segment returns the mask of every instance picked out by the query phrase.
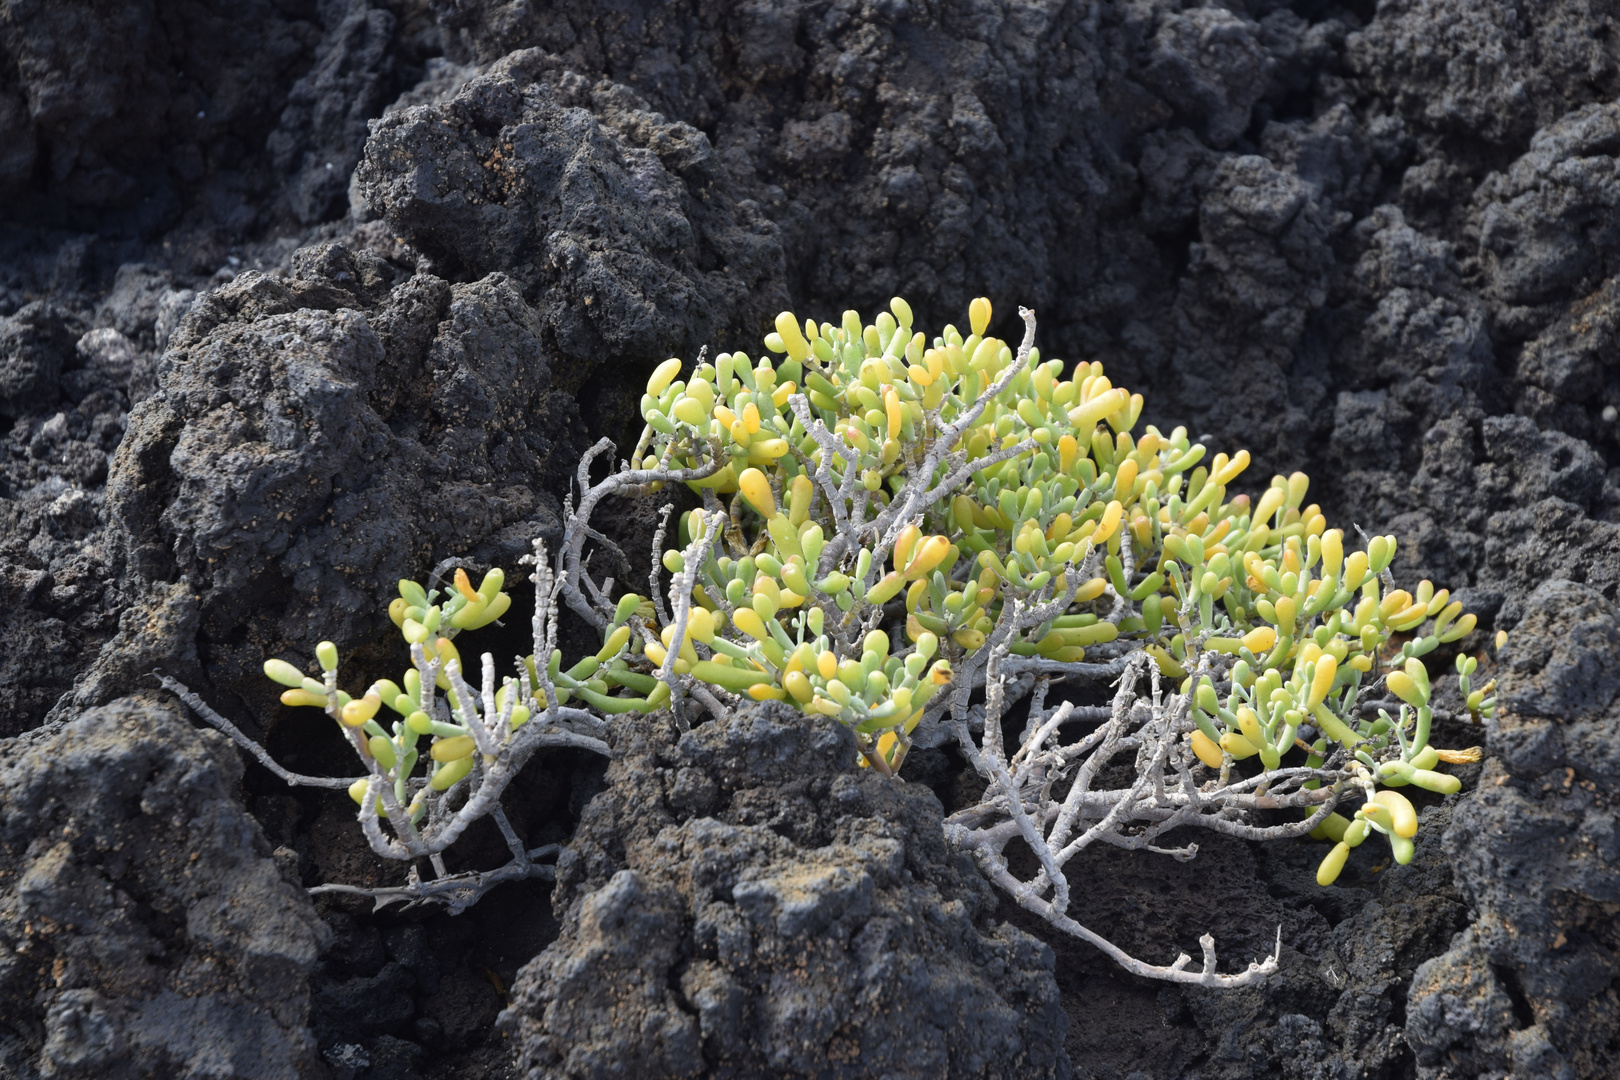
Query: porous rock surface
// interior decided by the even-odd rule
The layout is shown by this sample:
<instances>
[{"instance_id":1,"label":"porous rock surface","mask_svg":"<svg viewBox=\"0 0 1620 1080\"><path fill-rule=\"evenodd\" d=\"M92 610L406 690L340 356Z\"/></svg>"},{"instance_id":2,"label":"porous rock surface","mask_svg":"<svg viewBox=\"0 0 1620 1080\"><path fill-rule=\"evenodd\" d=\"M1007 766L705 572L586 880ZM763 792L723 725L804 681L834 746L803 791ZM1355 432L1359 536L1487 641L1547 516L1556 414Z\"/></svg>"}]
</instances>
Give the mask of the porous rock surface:
<instances>
[{"instance_id":1,"label":"porous rock surface","mask_svg":"<svg viewBox=\"0 0 1620 1080\"><path fill-rule=\"evenodd\" d=\"M366 121L421 76L424 52L421 32L432 25L424 0L314 0L310 2L175 0L110 3L103 0L8 0L0 14L0 146L0 195L48 222L113 233L163 228L201 203L211 206L192 215L186 233L215 233L201 242L218 252L231 234L279 219L311 223L329 218L342 200L366 130Z\"/></svg>"},{"instance_id":2,"label":"porous rock surface","mask_svg":"<svg viewBox=\"0 0 1620 1080\"><path fill-rule=\"evenodd\" d=\"M499 271L513 276L544 317L550 339L571 365L590 368L607 357L636 366L760 325L785 304L784 259L776 227L736 186L702 130L658 115L624 85L591 83L539 49L507 56L442 104L417 106L389 114L375 125L356 181L369 206L452 277L476 278Z\"/></svg>"},{"instance_id":3,"label":"porous rock surface","mask_svg":"<svg viewBox=\"0 0 1620 1080\"><path fill-rule=\"evenodd\" d=\"M0 1076L118 1080L155 1076L291 1080L322 1075L309 1022L309 978L328 931L238 798L242 761L222 736L197 733L166 704L131 697L85 713L67 724L0 741L0 782L7 795L0 807L0 1001L7 1023L0 1035Z\"/></svg>"},{"instance_id":4,"label":"porous rock surface","mask_svg":"<svg viewBox=\"0 0 1620 1080\"><path fill-rule=\"evenodd\" d=\"M206 0L9 0L0 6L0 288L0 422L9 427L0 459L0 590L6 639L26 644L36 658L25 666L0 661L8 693L0 696L0 735L15 735L38 723L117 632L120 618L136 594L106 533L105 479L133 403L151 393L158 356L195 293L229 278L245 260L277 266L291 249L276 239L254 253L243 252L244 238L322 221L347 210L349 179L367 134L367 119L420 77L438 36L425 0L248 0L223 4Z\"/></svg>"},{"instance_id":5,"label":"porous rock surface","mask_svg":"<svg viewBox=\"0 0 1620 1080\"><path fill-rule=\"evenodd\" d=\"M556 506L544 493L547 467L566 468L582 449L572 398L555 390L533 312L503 275L457 286L430 275L405 277L377 256L329 244L302 250L284 281L251 271L195 304L171 340L153 394L136 407L107 485L120 558L146 590L79 689L76 704L89 704L155 663L185 670L189 650L241 633L243 612L261 612L236 660L210 655L220 678L258 672L264 646L324 636L355 643L375 631L377 598L347 585L355 576L396 582L438 550L476 548L473 557L513 565L534 535L556 535ZM180 638L152 628L153 619L182 609L194 612Z\"/></svg>"},{"instance_id":6,"label":"porous rock surface","mask_svg":"<svg viewBox=\"0 0 1620 1080\"><path fill-rule=\"evenodd\" d=\"M1489 759L1475 797L1460 804L1444 844L1464 896L1478 916L1447 952L1425 963L1414 980L1406 1028L1422 1078L1489 1075L1597 1077L1613 1070L1612 1048L1620 1038L1620 812L1614 795L1620 784L1620 751L1614 740L1620 720L1620 622L1613 604L1592 587L1555 579L1541 586L1525 600L1525 616L1504 656L1503 704L1488 728Z\"/></svg>"},{"instance_id":7,"label":"porous rock surface","mask_svg":"<svg viewBox=\"0 0 1620 1080\"><path fill-rule=\"evenodd\" d=\"M658 359L756 343L778 302L824 318L906 294L924 323L959 320L968 296L993 296L999 333L1014 334L1017 303L1037 309L1045 354L1097 360L1148 400L1148 421L1256 452L1251 481L1303 467L1332 521L1398 536L1397 578L1451 586L1482 617L1476 655L1498 627L1514 632L1500 675L1505 714L1485 736L1493 779L1426 813L1455 836L1410 866L1316 890L1311 846L1209 846L1189 865L1103 859L1091 923L1143 955L1212 928L1232 963L1264 952L1281 921L1287 963L1272 987L1219 998L1134 984L1080 951L1059 967L1073 1066L1097 1076L1603 1076L1620 1068L1601 898L1613 861L1526 835L1578 835L1620 792L1595 737L1551 738L1612 717L1548 690L1526 705L1516 687L1544 683L1537 641L1576 649L1540 588L1553 578L1586 627L1612 619L1620 577L1620 266L1615 265L1617 16L1594 0L1387 0L1379 5L1257 0L972 0L597 4L579 0L336 0L220 6L197 0L0 2L0 371L1 735L128 694L160 662L277 733L286 729L252 672L266 654L303 655L334 626L357 658L390 633L380 608L395 573L418 575L448 553L503 560L566 494L573 456L599 434L633 440L638 383ZM404 1077L458 1066L402 1009L323 1045L329 1065ZM306 869L342 864L342 801L280 818ZM498 421L545 443L492 448L487 387L528 392L541 365L552 382L539 411ZM459 469L471 471L465 520L395 512L412 485L443 493ZM1583 660L1557 670L1613 669L1602 634L1580 636ZM380 972L334 947L329 985ZM264 402L334 425L330 437L285 424ZM1214 890L1239 927L1211 926L1202 900ZM1478 728L1441 728L1452 745L1481 741ZM300 527L275 520L270 496L288 501ZM521 474L525 495L499 493L505 474ZM461 322L446 318L445 296L466 300ZM371 477L364 493L333 478Z\"/></svg>"},{"instance_id":8,"label":"porous rock surface","mask_svg":"<svg viewBox=\"0 0 1620 1080\"><path fill-rule=\"evenodd\" d=\"M535 537L558 537L558 501L594 427L624 443L635 399L613 367L638 369L754 323L783 302L780 245L756 215L725 200L727 179L700 131L653 116L622 94L594 103L577 79L556 90L503 72L472 80L443 104L411 107L380 122L356 183L437 257L407 271L372 251L327 241L298 251L284 276L250 271L194 302L169 339L152 394L135 407L107 485L115 557L141 595L63 708L96 704L157 662L188 671L198 648L216 686L257 679L263 653L328 638L354 643L377 638L387 622L372 585L416 576L449 553L479 565L515 567ZM196 624L169 619L181 636L150 633L155 615L195 606Z\"/></svg>"},{"instance_id":9,"label":"porous rock surface","mask_svg":"<svg viewBox=\"0 0 1620 1080\"><path fill-rule=\"evenodd\" d=\"M554 900L562 935L521 973L504 1023L521 1039L521 1058L531 1077L586 1078L632 1073L644 1077L1070 1076L1050 948L1017 928L986 923L995 899L966 856L949 852L942 839L940 804L925 787L896 784L857 766L852 734L772 704L679 736L665 717L621 723L606 789L589 804L559 870Z\"/></svg>"}]
</instances>

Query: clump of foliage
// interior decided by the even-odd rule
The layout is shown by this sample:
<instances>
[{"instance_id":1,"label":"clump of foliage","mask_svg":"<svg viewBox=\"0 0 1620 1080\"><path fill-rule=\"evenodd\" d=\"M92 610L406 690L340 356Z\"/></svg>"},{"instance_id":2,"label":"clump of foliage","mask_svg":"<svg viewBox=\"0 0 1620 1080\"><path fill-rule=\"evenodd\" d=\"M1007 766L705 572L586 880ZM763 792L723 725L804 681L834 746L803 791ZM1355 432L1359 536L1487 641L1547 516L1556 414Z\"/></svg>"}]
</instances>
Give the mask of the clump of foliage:
<instances>
[{"instance_id":1,"label":"clump of foliage","mask_svg":"<svg viewBox=\"0 0 1620 1080\"><path fill-rule=\"evenodd\" d=\"M517 674L496 683L493 655L483 653L480 686L468 684L455 638L496 621L511 606L502 570L490 569L475 590L464 569L455 569L450 590L432 587L447 566L438 568L427 586L403 579L388 612L408 646L411 662L399 681L379 679L356 698L338 686L339 652L333 642L320 642L315 651L321 678L310 677L284 659L265 661L265 676L283 686L282 705L320 708L334 719L366 772L353 780L293 774L237 728L178 681L161 675L161 682L290 785L345 789L358 805L360 823L374 852L387 859L431 862L434 873L424 881L413 869L408 885L378 890L328 883L310 891L359 893L378 903L436 901L459 913L501 882L532 876L549 876L553 868L537 860L557 853L557 844L530 849L521 842L500 806L502 794L537 749L568 746L607 755L606 725L595 712L568 706L573 694L594 695L583 683L572 691L556 689L556 681L576 681L559 670L560 651L543 647L557 638L556 620L535 619L536 655L551 656L545 675L537 671L532 655L519 662ZM512 862L493 872L451 874L441 856L475 821L492 815L512 853ZM618 664L631 634L610 632L601 652L573 666L581 678L598 666ZM541 553L535 557L536 592L544 592L554 579ZM634 701L636 707L650 712L667 689L646 681L654 699ZM383 833L379 822L386 820L394 836Z\"/></svg>"},{"instance_id":2,"label":"clump of foliage","mask_svg":"<svg viewBox=\"0 0 1620 1080\"><path fill-rule=\"evenodd\" d=\"M274 660L266 673L288 686L284 702L321 706L343 725L368 773L351 787L374 850L398 858L436 857L470 817L495 811L506 778L545 739L601 745L601 714L669 708L683 726L696 708L722 719L746 701L777 700L851 729L862 765L893 777L914 745L952 734L988 785L983 801L947 821L947 836L1024 906L1146 976L1211 985L1239 985L1275 970L1275 955L1236 975L1219 975L1208 936L1202 971L1142 963L1068 918L1067 862L1096 841L1190 858L1198 846L1160 847L1159 838L1180 826L1264 839L1310 834L1333 842L1317 880L1332 884L1356 846L1378 833L1398 863L1411 861L1418 816L1400 787L1454 793L1460 782L1437 765L1472 758L1430 746L1433 707L1425 656L1472 633L1476 618L1427 580L1408 592L1392 580L1393 536L1350 545L1307 497L1305 475L1277 476L1254 497L1233 491L1251 456L1208 452L1182 429L1136 431L1143 399L1110 382L1100 364L1042 359L1028 310L1021 345L991 337L989 301L970 304L967 333L949 325L930 339L898 298L869 325L849 311L836 326L781 314L760 358L725 352L690 369L672 359L654 371L641 404L646 427L630 461L596 485L588 474L605 441L582 461L555 574L536 543L535 652L498 686L486 653L481 690L466 684L452 637L499 617L507 602L497 569L476 590L461 570L447 596L405 581L390 612L413 652L403 687L384 680L353 700L335 687L335 651L320 654L324 682ZM659 534L650 596L612 593L587 572L586 546L612 546L588 521L607 495L652 495L681 484L703 505L678 516L674 547ZM603 650L565 669L555 642L559 604L602 631ZM1045 704L1053 684L1116 687L1109 705ZM1491 712L1490 686L1473 690L1474 657L1456 658L1468 711ZM1093 784L1119 754L1132 755L1137 781L1114 791ZM1009 870L1004 847L1017 839L1035 854L1039 872L1022 881ZM1015 747L1003 732L1006 707L1027 697L1029 717ZM1260 827L1245 821L1256 810L1296 811L1297 821ZM533 862L500 818L523 874ZM408 899L435 898L431 882L413 882ZM375 718L384 706L401 716L387 727Z\"/></svg>"},{"instance_id":3,"label":"clump of foliage","mask_svg":"<svg viewBox=\"0 0 1620 1080\"><path fill-rule=\"evenodd\" d=\"M838 326L783 314L765 344L781 361L725 353L679 382L674 361L655 372L642 406L648 425L647 463L698 464L717 442L730 462L696 486L714 498L733 492L715 550L689 573L697 627L687 637L715 655L683 654L674 670L758 698L775 697L852 726L865 762L885 771L897 767L937 685L973 686L988 663L987 646L1027 660L1002 666L1061 675L1101 645L1109 658L1139 648L1188 700L1188 749L1211 770L1257 756L1265 773L1277 773L1290 754L1316 769L1336 750L1347 752L1369 798L1352 823L1334 814L1321 827L1340 842L1322 865L1325 885L1369 831L1387 835L1398 863L1410 861L1415 816L1399 785L1454 792L1457 778L1433 771L1429 677L1421 657L1472 632L1476 618L1426 580L1410 593L1389 579L1396 539L1383 535L1352 551L1307 496L1306 475L1276 476L1257 499L1228 490L1250 463L1248 451L1207 457L1181 427L1167 435L1152 426L1133 438L1143 399L1111 384L1099 363L1068 365L987 335L991 305L975 300L966 337L954 326L932 339L912 328L910 307L899 299L870 326L848 311ZM1360 710L1364 686L1382 680L1399 700L1395 714ZM890 649L887 605L904 595L906 650ZM667 568L684 574L686 558L678 549L664 555ZM695 536L706 517L695 510L683 531ZM1469 706L1489 712L1483 692Z\"/></svg>"}]
</instances>

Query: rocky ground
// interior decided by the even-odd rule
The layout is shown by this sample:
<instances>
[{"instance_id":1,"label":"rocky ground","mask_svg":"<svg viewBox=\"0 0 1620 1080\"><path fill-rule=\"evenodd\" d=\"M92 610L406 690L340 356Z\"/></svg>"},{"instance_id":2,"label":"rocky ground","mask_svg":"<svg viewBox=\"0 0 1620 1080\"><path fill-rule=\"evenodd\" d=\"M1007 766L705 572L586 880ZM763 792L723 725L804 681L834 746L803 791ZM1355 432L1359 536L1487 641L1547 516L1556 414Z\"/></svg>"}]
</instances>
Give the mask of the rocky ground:
<instances>
[{"instance_id":1,"label":"rocky ground","mask_svg":"<svg viewBox=\"0 0 1620 1080\"><path fill-rule=\"evenodd\" d=\"M563 0L0 0L0 452L0 1077L906 1076L1603 1078L1620 1070L1620 246L1620 16L1594 0L1294 0L711 0L601 5ZM1076 898L1080 919L1136 954L1167 957L1213 928L1229 962L1263 954L1283 927L1283 972L1261 988L1231 993L1163 989L1027 921L945 853L936 821L967 794L960 760L923 753L900 793L851 774L829 736L764 711L730 732L621 728L613 765L561 755L536 763L509 809L533 843L569 841L556 885L507 886L457 918L304 896L300 885L383 880L341 796L291 792L195 727L146 674L159 667L188 681L301 770L341 767L336 737L275 707L257 670L265 655L307 656L322 636L344 642L364 678L396 666L381 597L448 555L512 567L532 535L555 535L574 462L595 437L633 438L638 385L663 357L754 341L775 311L871 310L899 292L927 326L957 319L973 294L1036 308L1047 355L1097 360L1148 400L1147 420L1255 452L1254 475L1305 468L1332 521L1398 535L1397 576L1452 585L1490 631L1509 629L1496 720L1439 734L1488 748L1461 795L1430 805L1417 861L1315 887L1310 845L1206 844L1191 864L1103 853ZM465 866L501 860L494 833L468 837ZM645 539L647 515L623 507L622 532ZM771 766L770 748L794 747L795 769Z\"/></svg>"}]
</instances>

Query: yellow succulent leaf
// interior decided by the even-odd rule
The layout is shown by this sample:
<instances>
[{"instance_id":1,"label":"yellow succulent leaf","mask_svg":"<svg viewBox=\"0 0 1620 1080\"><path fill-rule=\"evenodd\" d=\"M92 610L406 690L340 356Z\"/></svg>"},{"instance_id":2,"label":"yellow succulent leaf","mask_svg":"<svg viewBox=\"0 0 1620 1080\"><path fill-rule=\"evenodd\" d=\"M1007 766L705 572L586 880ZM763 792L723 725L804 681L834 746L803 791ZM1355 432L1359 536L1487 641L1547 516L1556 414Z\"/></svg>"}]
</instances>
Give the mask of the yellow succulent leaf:
<instances>
[{"instance_id":1,"label":"yellow succulent leaf","mask_svg":"<svg viewBox=\"0 0 1620 1080\"><path fill-rule=\"evenodd\" d=\"M1200 730L1195 728L1191 735L1191 745L1195 754L1203 764L1213 769L1220 769L1224 759L1220 747Z\"/></svg>"},{"instance_id":2,"label":"yellow succulent leaf","mask_svg":"<svg viewBox=\"0 0 1620 1080\"><path fill-rule=\"evenodd\" d=\"M1411 802L1401 793L1391 789L1384 789L1375 793L1374 800L1389 810L1392 818L1392 831L1398 836L1409 838L1416 834L1418 827L1418 819L1416 811Z\"/></svg>"}]
</instances>

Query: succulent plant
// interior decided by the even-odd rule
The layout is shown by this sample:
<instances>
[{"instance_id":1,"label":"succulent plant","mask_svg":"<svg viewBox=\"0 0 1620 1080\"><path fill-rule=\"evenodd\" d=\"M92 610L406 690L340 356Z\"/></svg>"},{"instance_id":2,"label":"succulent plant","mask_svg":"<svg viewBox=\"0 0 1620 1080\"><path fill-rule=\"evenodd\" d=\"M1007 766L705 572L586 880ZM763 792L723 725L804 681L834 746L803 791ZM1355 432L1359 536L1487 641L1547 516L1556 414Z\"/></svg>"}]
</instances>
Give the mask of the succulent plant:
<instances>
[{"instance_id":1,"label":"succulent plant","mask_svg":"<svg viewBox=\"0 0 1620 1080\"><path fill-rule=\"evenodd\" d=\"M640 404L646 424L631 459L597 484L589 476L605 440L581 460L554 572L542 543L534 545L534 651L498 684L486 653L479 688L465 681L455 637L498 619L511 604L498 568L476 587L460 568L447 589L404 580L388 611L412 652L402 685L380 680L355 699L336 687L336 647L319 646L320 680L279 659L265 664L288 704L324 708L344 730L367 772L349 785L374 851L398 859L432 858L438 877L378 897L464 904L505 878L539 871L498 808L503 788L536 745L577 745L607 753L602 715L668 709L684 727L694 706L722 719L743 701L775 700L851 730L862 766L895 777L919 733L950 728L988 787L982 802L949 818L946 836L1021 904L1144 976L1210 985L1238 986L1276 970L1276 954L1236 975L1219 975L1207 936L1203 971L1139 962L1069 918L1065 864L1095 841L1192 857L1197 847L1160 848L1157 837L1183 825L1265 840L1307 834L1333 843L1317 874L1324 887L1337 879L1355 846L1382 833L1397 863L1411 861L1418 817L1402 786L1450 794L1460 782L1437 768L1478 754L1433 748L1429 653L1469 637L1477 619L1429 581L1401 590L1390 573L1396 538L1377 535L1354 547L1307 498L1306 475L1276 476L1255 495L1237 493L1250 453L1210 453L1184 430L1137 429L1143 398L1111 383L1101 364L1042 358L1029 311L1019 346L990 335L990 301L969 304L967 334L951 325L930 339L898 297L869 325L851 310L835 325L781 313L759 359L740 352L659 365ZM659 527L647 597L590 576L585 545L612 546L589 522L603 498L669 493L684 484L700 505ZM445 873L439 853L480 815L494 814L515 854L511 868L473 880ZM601 633L602 649L564 668L556 627L564 605ZM1491 715L1491 686L1472 688L1478 657L1459 653L1455 665L1468 714ZM1051 686L1117 685L1109 705L1044 704ZM1137 781L1114 791L1090 786L1113 756L1135 750ZM1017 880L1002 851L1016 837L1036 855L1037 875ZM1024 733L1010 754L1002 728L1007 706L1029 697ZM1292 825L1253 827L1242 818L1256 809L1301 811ZM211 710L203 714L268 760L262 751Z\"/></svg>"},{"instance_id":2,"label":"succulent plant","mask_svg":"<svg viewBox=\"0 0 1620 1080\"><path fill-rule=\"evenodd\" d=\"M1166 435L1152 425L1133 437L1143 398L1111 383L1099 363L1068 364L989 336L990 301L970 304L967 335L951 325L932 338L913 328L910 306L898 298L870 325L848 311L837 326L782 313L764 344L775 358L723 353L681 381L673 359L654 372L643 398L643 466L723 464L690 485L711 504L682 520L684 538L715 531L717 541L692 568L680 548L664 553L664 566L691 581L691 616L673 670L730 691L784 700L852 727L865 763L888 772L900 765L928 705L1012 610L1047 610L1003 637L1009 654L1072 666L1098 650L1143 649L1191 700L1189 748L1211 770L1256 756L1263 770L1279 770L1288 756L1320 767L1333 747L1347 750L1372 792L1410 784L1445 793L1456 790L1456 778L1435 772L1425 655L1472 632L1477 619L1426 580L1410 593L1388 579L1396 538L1378 535L1355 551L1307 498L1306 475L1277 476L1254 498L1232 490L1251 460L1248 451L1212 456L1180 427ZM1388 835L1398 862L1412 857L1407 814L1395 830L1374 798L1334 840L1354 847L1369 829ZM1361 714L1362 691L1381 678L1401 702L1396 713ZM676 635L671 625L647 653L661 664ZM1322 883L1332 881L1347 849L1336 848L1323 863ZM1470 693L1470 711L1489 713L1484 693ZM904 648L881 627L903 626Z\"/></svg>"}]
</instances>

